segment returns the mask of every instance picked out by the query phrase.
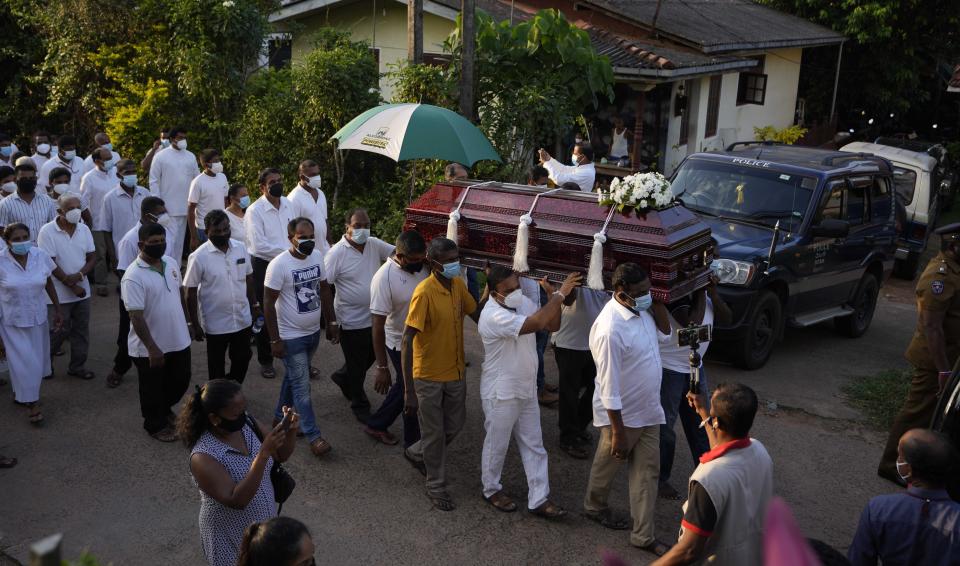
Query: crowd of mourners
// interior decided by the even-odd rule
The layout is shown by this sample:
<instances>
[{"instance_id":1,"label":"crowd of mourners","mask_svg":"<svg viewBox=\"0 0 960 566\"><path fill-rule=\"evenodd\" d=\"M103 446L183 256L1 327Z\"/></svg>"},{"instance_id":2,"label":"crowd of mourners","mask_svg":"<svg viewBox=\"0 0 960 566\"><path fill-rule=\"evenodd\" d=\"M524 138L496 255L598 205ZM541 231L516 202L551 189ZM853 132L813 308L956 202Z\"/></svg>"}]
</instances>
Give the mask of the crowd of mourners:
<instances>
[{"instance_id":1,"label":"crowd of mourners","mask_svg":"<svg viewBox=\"0 0 960 566\"><path fill-rule=\"evenodd\" d=\"M467 378L463 319L472 318L484 346L479 388L485 433L480 464L483 499L495 510L510 513L522 506L500 483L511 438L516 442L527 480L526 510L534 516L557 521L568 513L549 496L548 459L541 428L541 406L557 408L560 452L574 459L593 459L583 496L582 515L607 528L629 531L629 544L657 555L656 564L788 564L764 554L774 502L773 463L765 447L749 434L758 408L757 394L744 384L728 383L709 389L703 366L691 367L691 348L679 344L678 330L728 320L732 315L715 284L670 307L653 297L650 278L638 264L623 263L612 274L612 293L580 286L581 275L573 272L560 284L530 278L499 265L464 270L456 242L440 236L428 242L416 231L405 231L391 244L372 235L368 212L357 208L344 215L342 236L333 237L318 164L304 159L291 190L277 168L262 169L253 203L247 186L229 183L217 149L189 152L185 128L165 130L140 162L119 156L105 133L94 135L95 147L81 159L74 136L35 133L29 156L0 133L0 224L5 244L0 252L0 336L15 400L35 426L45 421L39 397L43 380L53 376L52 361L69 344L68 376L88 381L96 377L87 364L92 293L109 296L111 274L119 281L116 355L104 378L108 387L119 387L135 367L144 431L159 442L183 441L190 449L190 469L200 492L200 538L207 561L213 565L313 564L314 544L302 522L276 515L293 488L283 467L301 436L317 459L333 450L314 411L310 382L326 376L312 361L322 339L341 345L345 363L330 375L367 435L387 446L402 444L402 455L423 478L425 494L436 510L453 511L458 506L448 491L447 449L465 426ZM927 430L910 430L900 441L896 470L910 485L906 492L876 498L865 509L847 559L854 564L956 564L960 553L960 508L944 491L956 454L944 437ZM242 387L255 351L261 378L274 379L283 366L275 408L270 422L249 415ZM671 546L654 537L656 499L684 501L678 542ZM696 467L690 478L672 478L678 420ZM191 389L191 344L206 342L207 380ZM627 468L629 516L610 503L610 490L620 468ZM544 381L544 351L552 343L559 376L556 387ZM374 368L373 390L384 397L376 408L367 396L366 374ZM469 172L460 164L447 168L447 179L465 179ZM536 167L529 184L540 185L554 170ZM705 356L710 343L700 342L695 360ZM0 457L0 467L16 466L16 458ZM389 430L400 420L400 438Z\"/></svg>"}]
</instances>

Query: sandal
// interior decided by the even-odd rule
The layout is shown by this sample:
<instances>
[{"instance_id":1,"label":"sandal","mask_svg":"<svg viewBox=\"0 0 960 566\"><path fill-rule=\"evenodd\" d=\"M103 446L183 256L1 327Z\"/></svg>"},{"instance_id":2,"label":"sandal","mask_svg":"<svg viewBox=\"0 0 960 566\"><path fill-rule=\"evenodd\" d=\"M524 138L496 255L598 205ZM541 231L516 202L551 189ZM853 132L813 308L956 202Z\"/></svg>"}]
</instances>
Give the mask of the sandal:
<instances>
[{"instance_id":1,"label":"sandal","mask_svg":"<svg viewBox=\"0 0 960 566\"><path fill-rule=\"evenodd\" d=\"M658 557L662 557L664 555L670 550L671 546L664 543L658 540L654 540L654 542L646 546L637 548L652 553Z\"/></svg>"},{"instance_id":2,"label":"sandal","mask_svg":"<svg viewBox=\"0 0 960 566\"><path fill-rule=\"evenodd\" d=\"M681 495L673 486L668 483L660 483L658 489L658 497L667 500L678 501L682 499Z\"/></svg>"},{"instance_id":3,"label":"sandal","mask_svg":"<svg viewBox=\"0 0 960 566\"><path fill-rule=\"evenodd\" d=\"M39 407L32 408L28 418L30 423L35 426L41 426L44 421L44 417L42 413L39 409Z\"/></svg>"},{"instance_id":4,"label":"sandal","mask_svg":"<svg viewBox=\"0 0 960 566\"><path fill-rule=\"evenodd\" d=\"M17 465L18 461L16 458L8 458L0 455L0 469L7 469L12 468Z\"/></svg>"},{"instance_id":5,"label":"sandal","mask_svg":"<svg viewBox=\"0 0 960 566\"><path fill-rule=\"evenodd\" d=\"M84 369L75 372L73 371L68 371L67 374L69 376L74 377L85 380L90 380L95 378L95 374L91 371Z\"/></svg>"},{"instance_id":6,"label":"sandal","mask_svg":"<svg viewBox=\"0 0 960 566\"><path fill-rule=\"evenodd\" d=\"M309 378L312 380L316 380L320 379L321 375L322 375L320 369L312 366L310 366L309 369Z\"/></svg>"},{"instance_id":7,"label":"sandal","mask_svg":"<svg viewBox=\"0 0 960 566\"><path fill-rule=\"evenodd\" d=\"M544 387L546 391L550 392L551 393L557 393L559 392L559 388L557 385L549 383L545 383Z\"/></svg>"},{"instance_id":8,"label":"sandal","mask_svg":"<svg viewBox=\"0 0 960 566\"><path fill-rule=\"evenodd\" d=\"M488 497L484 496L484 500L498 510L507 513L517 511L517 504L507 495L501 490Z\"/></svg>"},{"instance_id":9,"label":"sandal","mask_svg":"<svg viewBox=\"0 0 960 566\"><path fill-rule=\"evenodd\" d=\"M363 429L365 433L372 438L386 445L392 446L398 444L398 439L388 431L381 431L368 426Z\"/></svg>"},{"instance_id":10,"label":"sandal","mask_svg":"<svg viewBox=\"0 0 960 566\"><path fill-rule=\"evenodd\" d=\"M626 530L631 528L631 520L627 517L619 516L615 516L611 510L608 509L598 512L585 511L583 514L586 518L598 523L603 527L614 530Z\"/></svg>"},{"instance_id":11,"label":"sandal","mask_svg":"<svg viewBox=\"0 0 960 566\"><path fill-rule=\"evenodd\" d=\"M123 376L119 374L114 371L111 371L106 378L106 384L108 388L115 388L119 386L122 382Z\"/></svg>"},{"instance_id":12,"label":"sandal","mask_svg":"<svg viewBox=\"0 0 960 566\"><path fill-rule=\"evenodd\" d=\"M589 458L589 454L584 447L569 443L561 443L559 446L561 450L573 458L580 460L584 460Z\"/></svg>"},{"instance_id":13,"label":"sandal","mask_svg":"<svg viewBox=\"0 0 960 566\"><path fill-rule=\"evenodd\" d=\"M322 438L318 438L310 444L310 449L313 454L318 457L321 457L328 453L333 449L329 442Z\"/></svg>"},{"instance_id":14,"label":"sandal","mask_svg":"<svg viewBox=\"0 0 960 566\"><path fill-rule=\"evenodd\" d=\"M277 376L274 367L271 365L265 365L261 367L261 376L266 379L273 379Z\"/></svg>"},{"instance_id":15,"label":"sandal","mask_svg":"<svg viewBox=\"0 0 960 566\"><path fill-rule=\"evenodd\" d=\"M441 511L452 511L456 509L456 505L448 493L444 492L436 493L427 492L427 496L430 500L434 508L435 508Z\"/></svg>"},{"instance_id":16,"label":"sandal","mask_svg":"<svg viewBox=\"0 0 960 566\"><path fill-rule=\"evenodd\" d=\"M565 516L568 513L563 508L548 500L536 508L528 510L531 514L548 519L558 519Z\"/></svg>"}]
</instances>

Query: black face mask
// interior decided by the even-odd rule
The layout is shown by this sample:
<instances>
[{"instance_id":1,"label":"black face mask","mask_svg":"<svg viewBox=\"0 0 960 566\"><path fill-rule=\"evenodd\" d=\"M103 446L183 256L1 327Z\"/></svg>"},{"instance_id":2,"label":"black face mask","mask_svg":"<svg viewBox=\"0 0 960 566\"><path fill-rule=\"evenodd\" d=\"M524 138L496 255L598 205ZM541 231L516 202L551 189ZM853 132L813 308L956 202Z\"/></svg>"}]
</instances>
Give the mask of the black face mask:
<instances>
[{"instance_id":1,"label":"black face mask","mask_svg":"<svg viewBox=\"0 0 960 566\"><path fill-rule=\"evenodd\" d=\"M221 416L220 417L220 424L216 426L224 431L235 432L242 430L242 429L246 423L246 414L244 411L241 415L234 419L227 419Z\"/></svg>"},{"instance_id":2,"label":"black face mask","mask_svg":"<svg viewBox=\"0 0 960 566\"><path fill-rule=\"evenodd\" d=\"M161 259L165 252L166 248L166 244L165 243L161 244L148 244L143 246L143 252L149 257L153 259Z\"/></svg>"},{"instance_id":3,"label":"black face mask","mask_svg":"<svg viewBox=\"0 0 960 566\"><path fill-rule=\"evenodd\" d=\"M410 273L417 273L421 271L423 267L423 262L417 262L415 263L408 263L401 266L402 269Z\"/></svg>"},{"instance_id":4,"label":"black face mask","mask_svg":"<svg viewBox=\"0 0 960 566\"><path fill-rule=\"evenodd\" d=\"M315 248L315 240L303 240L297 242L297 252L305 256L311 255Z\"/></svg>"},{"instance_id":5,"label":"black face mask","mask_svg":"<svg viewBox=\"0 0 960 566\"><path fill-rule=\"evenodd\" d=\"M268 186L268 191L271 196L278 198L283 196L283 186L281 182L277 182L272 184Z\"/></svg>"},{"instance_id":6,"label":"black face mask","mask_svg":"<svg viewBox=\"0 0 960 566\"><path fill-rule=\"evenodd\" d=\"M19 191L26 193L32 193L35 191L37 184L37 178L24 178L16 180L17 186Z\"/></svg>"},{"instance_id":7,"label":"black face mask","mask_svg":"<svg viewBox=\"0 0 960 566\"><path fill-rule=\"evenodd\" d=\"M230 239L231 235L228 231L228 233L224 235L209 235L208 238L213 244L215 246L219 248L227 247Z\"/></svg>"}]
</instances>

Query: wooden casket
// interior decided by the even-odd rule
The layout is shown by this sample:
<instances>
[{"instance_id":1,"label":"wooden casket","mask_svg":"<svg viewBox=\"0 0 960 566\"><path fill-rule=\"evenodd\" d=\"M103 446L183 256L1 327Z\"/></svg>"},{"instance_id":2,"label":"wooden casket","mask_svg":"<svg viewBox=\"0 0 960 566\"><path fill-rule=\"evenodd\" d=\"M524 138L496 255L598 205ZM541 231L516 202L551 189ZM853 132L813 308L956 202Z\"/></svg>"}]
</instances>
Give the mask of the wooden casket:
<instances>
[{"instance_id":1,"label":"wooden casket","mask_svg":"<svg viewBox=\"0 0 960 566\"><path fill-rule=\"evenodd\" d=\"M612 272L619 263L637 262L649 273L655 297L667 303L676 301L707 285L713 253L709 228L690 211L678 204L664 209L643 214L614 212L607 226L603 257L603 278L605 286L609 291ZM426 240L446 235L450 212L459 209L457 237L463 265L482 269L487 261L512 267L520 217L529 212L536 196L548 190L519 185L452 181L436 184L406 208L405 228L419 231ZM594 234L601 231L610 213L609 207L599 207L596 194L562 190L545 194L536 201L529 230L528 256L529 276L559 281L574 270L587 274L594 242Z\"/></svg>"}]
</instances>

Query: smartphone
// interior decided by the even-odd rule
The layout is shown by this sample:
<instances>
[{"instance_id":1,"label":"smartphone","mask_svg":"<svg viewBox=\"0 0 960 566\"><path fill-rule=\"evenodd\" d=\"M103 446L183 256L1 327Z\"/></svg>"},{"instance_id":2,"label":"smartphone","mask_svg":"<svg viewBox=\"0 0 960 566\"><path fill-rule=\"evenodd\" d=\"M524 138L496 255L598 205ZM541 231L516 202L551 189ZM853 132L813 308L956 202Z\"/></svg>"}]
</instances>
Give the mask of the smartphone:
<instances>
[{"instance_id":1,"label":"smartphone","mask_svg":"<svg viewBox=\"0 0 960 566\"><path fill-rule=\"evenodd\" d=\"M289 430L292 423L292 417L293 411L291 410L286 413L281 421L278 425L278 427L281 431L286 432Z\"/></svg>"}]
</instances>

